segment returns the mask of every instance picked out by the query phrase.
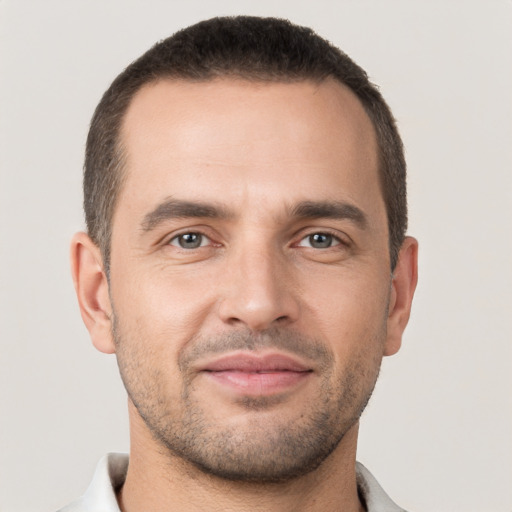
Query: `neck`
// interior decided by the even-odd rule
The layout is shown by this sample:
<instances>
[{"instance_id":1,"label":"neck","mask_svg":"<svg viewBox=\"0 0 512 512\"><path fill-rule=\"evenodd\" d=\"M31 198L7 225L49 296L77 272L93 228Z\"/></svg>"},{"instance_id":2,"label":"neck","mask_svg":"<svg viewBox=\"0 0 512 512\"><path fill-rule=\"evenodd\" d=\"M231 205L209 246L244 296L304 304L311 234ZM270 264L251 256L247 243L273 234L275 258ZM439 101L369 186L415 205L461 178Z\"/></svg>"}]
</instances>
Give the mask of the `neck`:
<instances>
[{"instance_id":1,"label":"neck","mask_svg":"<svg viewBox=\"0 0 512 512\"><path fill-rule=\"evenodd\" d=\"M209 510L248 512L332 512L336 511L359 512L364 510L358 498L355 470L355 457L357 442L358 424L354 425L346 434L332 454L315 470L303 476L287 482L270 484L237 482L227 480L206 474L189 463L171 454L151 437L140 417L130 410L131 445L129 466L125 484L117 497L122 512L141 512L147 510L158 512L171 509L181 512L203 512L207 502Z\"/></svg>"}]
</instances>

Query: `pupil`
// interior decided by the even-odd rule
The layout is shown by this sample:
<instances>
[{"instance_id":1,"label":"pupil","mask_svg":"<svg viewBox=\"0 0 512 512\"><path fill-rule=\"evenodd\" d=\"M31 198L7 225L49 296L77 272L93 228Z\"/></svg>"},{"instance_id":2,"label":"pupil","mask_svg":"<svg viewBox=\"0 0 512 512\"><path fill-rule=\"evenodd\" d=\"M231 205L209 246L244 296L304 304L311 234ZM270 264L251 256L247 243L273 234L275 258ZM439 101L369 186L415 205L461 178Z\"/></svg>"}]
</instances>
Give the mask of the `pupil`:
<instances>
[{"instance_id":1,"label":"pupil","mask_svg":"<svg viewBox=\"0 0 512 512\"><path fill-rule=\"evenodd\" d=\"M182 235L179 240L181 247L186 248L196 248L200 246L201 244L201 235L196 233L189 233Z\"/></svg>"},{"instance_id":2,"label":"pupil","mask_svg":"<svg viewBox=\"0 0 512 512\"><path fill-rule=\"evenodd\" d=\"M328 234L318 233L315 234L310 236L310 242L313 247L318 248L327 248L331 246L332 242L332 236Z\"/></svg>"}]
</instances>

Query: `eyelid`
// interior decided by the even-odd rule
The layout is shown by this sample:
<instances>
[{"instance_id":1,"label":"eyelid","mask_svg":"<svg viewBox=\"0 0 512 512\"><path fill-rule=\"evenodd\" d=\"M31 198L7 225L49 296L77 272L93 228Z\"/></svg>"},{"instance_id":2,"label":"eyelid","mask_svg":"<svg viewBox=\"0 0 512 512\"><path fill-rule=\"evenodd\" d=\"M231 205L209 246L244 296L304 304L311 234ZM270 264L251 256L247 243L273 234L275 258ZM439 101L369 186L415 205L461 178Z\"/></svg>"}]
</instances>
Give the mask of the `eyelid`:
<instances>
[{"instance_id":1,"label":"eyelid","mask_svg":"<svg viewBox=\"0 0 512 512\"><path fill-rule=\"evenodd\" d=\"M215 234L205 227L201 226L188 226L172 232L161 238L159 245L166 246L171 246L177 249L190 251L192 249L185 249L177 244L170 243L177 239L181 236L188 234L195 234L200 235L204 238L208 240L208 243L201 246L197 248L202 248L210 246L218 246L223 245L215 241Z\"/></svg>"},{"instance_id":2,"label":"eyelid","mask_svg":"<svg viewBox=\"0 0 512 512\"><path fill-rule=\"evenodd\" d=\"M301 242L313 235L320 234L332 236L337 243L328 248L335 247L340 245L347 246L351 245L352 242L349 236L337 230L334 230L330 228L321 228L316 227L312 228L307 228L303 230L297 235L296 240L298 237L298 242L292 244L299 247L312 247L305 245L301 245Z\"/></svg>"},{"instance_id":3,"label":"eyelid","mask_svg":"<svg viewBox=\"0 0 512 512\"><path fill-rule=\"evenodd\" d=\"M324 232L316 232L305 236L300 239L297 245L299 247L307 247L313 249L320 250L324 250L339 246L344 244L340 239L340 238L330 233ZM302 243L306 241L309 241L310 237L316 234L320 234L325 235L332 237L332 244L327 247L323 248L314 247L309 243L306 245Z\"/></svg>"},{"instance_id":4,"label":"eyelid","mask_svg":"<svg viewBox=\"0 0 512 512\"><path fill-rule=\"evenodd\" d=\"M338 247L340 245L348 247L353 243L349 235L336 229L328 228L323 228L316 226L301 229L293 238L297 241L291 243L292 246L309 248L319 250L313 247L300 244L309 237L316 234L322 234L332 236L336 243L326 249ZM197 248L202 248L210 246L222 246L223 243L214 241L219 237L211 233L211 230L201 226L189 226L173 232L160 239L159 245L167 246L171 246L178 249L188 251L192 250L181 247L178 243L174 244L172 242L176 240L181 236L188 234L196 234L200 235L206 239L208 243L202 244Z\"/></svg>"},{"instance_id":5,"label":"eyelid","mask_svg":"<svg viewBox=\"0 0 512 512\"><path fill-rule=\"evenodd\" d=\"M167 245L171 245L179 249L188 250L192 250L211 245L213 245L211 238L203 233L196 231L186 231L175 235L167 241ZM202 236L201 244L197 248L193 248L187 249L179 245L178 241L180 237L188 234L192 234ZM176 244L172 243L176 240ZM206 241L208 243L202 243Z\"/></svg>"}]
</instances>

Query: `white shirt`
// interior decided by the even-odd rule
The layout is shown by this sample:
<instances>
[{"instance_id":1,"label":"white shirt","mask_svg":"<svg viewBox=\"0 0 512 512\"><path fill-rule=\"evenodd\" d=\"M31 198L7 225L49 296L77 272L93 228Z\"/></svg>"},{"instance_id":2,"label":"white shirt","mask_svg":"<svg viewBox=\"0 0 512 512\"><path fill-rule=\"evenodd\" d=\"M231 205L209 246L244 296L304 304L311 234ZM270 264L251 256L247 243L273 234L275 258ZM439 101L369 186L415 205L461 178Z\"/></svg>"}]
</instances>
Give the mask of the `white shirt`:
<instances>
[{"instance_id":1,"label":"white shirt","mask_svg":"<svg viewBox=\"0 0 512 512\"><path fill-rule=\"evenodd\" d=\"M92 481L84 495L77 500L61 509L57 512L120 512L116 497L116 492L124 483L128 466L128 454L111 453L101 459L97 467ZM387 495L370 472L361 464L357 462L356 467L357 484L359 493L365 503L367 512L405 512L403 508L398 507Z\"/></svg>"}]
</instances>

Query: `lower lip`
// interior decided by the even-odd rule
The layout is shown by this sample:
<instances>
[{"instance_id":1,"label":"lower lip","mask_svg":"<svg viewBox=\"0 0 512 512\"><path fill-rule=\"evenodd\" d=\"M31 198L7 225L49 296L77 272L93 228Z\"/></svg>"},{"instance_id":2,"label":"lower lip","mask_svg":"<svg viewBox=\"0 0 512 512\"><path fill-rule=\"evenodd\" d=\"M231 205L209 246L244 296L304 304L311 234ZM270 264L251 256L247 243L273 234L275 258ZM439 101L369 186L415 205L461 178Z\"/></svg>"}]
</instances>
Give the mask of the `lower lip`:
<instances>
[{"instance_id":1,"label":"lower lip","mask_svg":"<svg viewBox=\"0 0 512 512\"><path fill-rule=\"evenodd\" d=\"M209 378L222 385L244 394L261 396L274 394L285 391L298 385L307 379L312 373L307 371L302 372L292 371L256 372L251 372L228 370L226 371L209 371L205 373Z\"/></svg>"}]
</instances>

